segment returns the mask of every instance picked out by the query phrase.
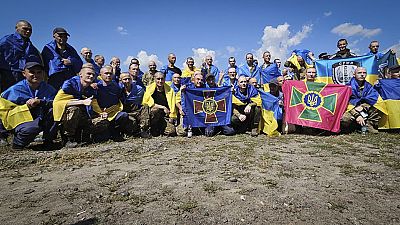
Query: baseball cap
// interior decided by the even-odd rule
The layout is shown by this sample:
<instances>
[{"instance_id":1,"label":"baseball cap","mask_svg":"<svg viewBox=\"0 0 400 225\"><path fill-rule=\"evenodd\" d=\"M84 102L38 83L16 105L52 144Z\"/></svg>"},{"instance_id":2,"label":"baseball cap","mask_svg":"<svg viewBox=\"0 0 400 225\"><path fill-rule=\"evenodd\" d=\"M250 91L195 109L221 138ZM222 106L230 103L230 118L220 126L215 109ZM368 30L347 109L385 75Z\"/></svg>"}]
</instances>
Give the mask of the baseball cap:
<instances>
[{"instance_id":1,"label":"baseball cap","mask_svg":"<svg viewBox=\"0 0 400 225\"><path fill-rule=\"evenodd\" d=\"M70 36L68 32L63 28L62 27L58 27L53 30L53 35L56 33L60 34L65 33L63 34L67 34L67 36Z\"/></svg>"},{"instance_id":2,"label":"baseball cap","mask_svg":"<svg viewBox=\"0 0 400 225\"><path fill-rule=\"evenodd\" d=\"M27 62L24 67L24 71L25 69L29 69L36 66L40 66L43 70L43 67L40 63L36 62Z\"/></svg>"}]
</instances>

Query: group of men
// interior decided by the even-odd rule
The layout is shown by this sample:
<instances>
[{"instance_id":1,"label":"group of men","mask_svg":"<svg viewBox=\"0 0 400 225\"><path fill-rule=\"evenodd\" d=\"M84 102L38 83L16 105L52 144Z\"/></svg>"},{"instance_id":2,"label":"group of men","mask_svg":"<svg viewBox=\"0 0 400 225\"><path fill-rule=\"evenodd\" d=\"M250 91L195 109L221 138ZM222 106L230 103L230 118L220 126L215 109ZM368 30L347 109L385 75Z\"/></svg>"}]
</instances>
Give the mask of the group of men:
<instances>
[{"instance_id":1,"label":"group of men","mask_svg":"<svg viewBox=\"0 0 400 225\"><path fill-rule=\"evenodd\" d=\"M0 41L0 77L1 81L0 128L0 146L8 145L7 138L13 132L12 148L17 149L24 149L43 131L43 146L50 146L59 133L67 147L77 147L79 143L96 142L107 140L122 141L126 135L148 138L160 135L172 136L177 135L184 136L194 134L212 136L220 132L225 135L248 132L253 136L260 135L261 105L260 91L264 91L278 99L283 109L282 83L289 78L314 82L317 75L313 63L316 59L311 51L293 52L292 59L285 62L285 68L281 70L281 59L271 60L271 53L267 51L263 53L263 64L259 66L252 53L246 54L246 64L237 67L235 57L229 57L228 68L221 72L213 63L213 58L208 55L200 68L196 68L193 57L186 58L187 67L182 70L175 66L176 56L172 53L168 55L168 64L157 70L156 62L150 61L148 65L149 69L146 73L140 70L140 63L138 59L132 59L127 72L121 72L120 59L114 56L106 66L104 56L97 55L92 59L92 50L86 47L81 49L81 58L73 47L66 42L70 34L63 28L54 28L53 33L54 40L44 46L42 52L38 51L30 40L33 26L27 21L21 20L16 23L16 33L3 37ZM185 114L185 107L182 101L182 94L188 88L213 88L223 86L232 87L232 108L231 123L220 127L209 126L201 128L184 127L182 121ZM365 80L366 69L358 66L350 83L353 92L349 102L355 106L343 115L343 129L350 127L367 126L372 133L376 132L379 110L374 108L370 96L379 94L375 88ZM355 56L347 47L347 40L341 39L337 44L339 51L333 55L321 54L319 58L343 58ZM370 45L370 54L383 57L378 51L379 43L373 40ZM390 78L399 78L400 66L389 69ZM282 116L278 121L284 125Z\"/></svg>"}]
</instances>

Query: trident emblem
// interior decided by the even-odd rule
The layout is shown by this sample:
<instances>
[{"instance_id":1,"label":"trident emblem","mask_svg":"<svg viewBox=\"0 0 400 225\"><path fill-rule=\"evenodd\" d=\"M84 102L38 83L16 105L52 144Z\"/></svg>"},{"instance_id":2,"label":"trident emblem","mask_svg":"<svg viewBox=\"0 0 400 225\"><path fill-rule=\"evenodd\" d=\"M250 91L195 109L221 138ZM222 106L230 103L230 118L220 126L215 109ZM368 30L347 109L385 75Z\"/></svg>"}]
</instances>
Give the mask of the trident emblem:
<instances>
[{"instance_id":1,"label":"trident emblem","mask_svg":"<svg viewBox=\"0 0 400 225\"><path fill-rule=\"evenodd\" d=\"M313 94L309 94L311 95L308 95L307 102L310 107L315 107L317 104L318 96Z\"/></svg>"}]
</instances>

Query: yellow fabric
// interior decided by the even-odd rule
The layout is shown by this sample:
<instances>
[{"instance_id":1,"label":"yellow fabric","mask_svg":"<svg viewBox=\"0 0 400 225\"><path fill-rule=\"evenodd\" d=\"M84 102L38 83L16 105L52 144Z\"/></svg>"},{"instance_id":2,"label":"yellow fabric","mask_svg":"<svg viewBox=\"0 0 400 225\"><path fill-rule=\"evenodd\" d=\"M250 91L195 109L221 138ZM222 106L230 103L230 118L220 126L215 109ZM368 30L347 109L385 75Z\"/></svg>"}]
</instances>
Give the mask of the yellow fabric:
<instances>
[{"instance_id":1,"label":"yellow fabric","mask_svg":"<svg viewBox=\"0 0 400 225\"><path fill-rule=\"evenodd\" d=\"M234 96L236 95L232 95L232 104L238 105L239 106L246 105L246 104L242 102L236 97ZM257 106L261 106L262 102L260 95L259 94L255 97L251 98L251 101L257 104Z\"/></svg>"},{"instance_id":2,"label":"yellow fabric","mask_svg":"<svg viewBox=\"0 0 400 225\"><path fill-rule=\"evenodd\" d=\"M61 121L61 119L65 110L66 106L69 101L74 99L74 96L72 95L67 94L61 89L60 89L54 99L53 104L53 113L54 121Z\"/></svg>"},{"instance_id":3,"label":"yellow fabric","mask_svg":"<svg viewBox=\"0 0 400 225\"><path fill-rule=\"evenodd\" d=\"M382 117L379 122L379 129L395 129L400 128L400 100L392 100L388 99L390 100L384 100L385 105L387 110L387 114L383 114Z\"/></svg>"},{"instance_id":4,"label":"yellow fabric","mask_svg":"<svg viewBox=\"0 0 400 225\"><path fill-rule=\"evenodd\" d=\"M174 92L172 88L167 84L165 82L164 87L164 89L166 96L168 104L170 111L169 117L172 118L177 118L176 108L175 105L176 101L176 97ZM150 107L154 106L154 98L153 100L152 95L156 89L156 83L153 83L148 86L147 87L143 97L142 104L147 106Z\"/></svg>"},{"instance_id":5,"label":"yellow fabric","mask_svg":"<svg viewBox=\"0 0 400 225\"><path fill-rule=\"evenodd\" d=\"M105 112L109 115L108 116L107 120L112 121L117 115L117 114L123 110L123 105L119 100L118 104L112 106L104 109L101 109L98 103L97 99L93 99L91 104L94 112L100 114L104 112Z\"/></svg>"},{"instance_id":6,"label":"yellow fabric","mask_svg":"<svg viewBox=\"0 0 400 225\"><path fill-rule=\"evenodd\" d=\"M180 103L181 101L181 90L179 90L176 94L176 103Z\"/></svg>"},{"instance_id":7,"label":"yellow fabric","mask_svg":"<svg viewBox=\"0 0 400 225\"><path fill-rule=\"evenodd\" d=\"M182 72L182 78L189 77L191 77L192 79L194 72L199 71L201 70L195 67L194 68L193 72L192 70L190 70L187 66Z\"/></svg>"},{"instance_id":8,"label":"yellow fabric","mask_svg":"<svg viewBox=\"0 0 400 225\"><path fill-rule=\"evenodd\" d=\"M385 102L381 97L382 96L379 96L377 101L373 106L384 114L386 115L388 114L388 110L387 110ZM356 106L352 105L349 101L346 111L347 112L353 109Z\"/></svg>"},{"instance_id":9,"label":"yellow fabric","mask_svg":"<svg viewBox=\"0 0 400 225\"><path fill-rule=\"evenodd\" d=\"M268 84L264 84L263 87L264 92L270 92L269 84L267 83Z\"/></svg>"},{"instance_id":10,"label":"yellow fabric","mask_svg":"<svg viewBox=\"0 0 400 225\"><path fill-rule=\"evenodd\" d=\"M11 130L15 128L17 126L23 123L33 121L33 119L28 107L26 104L22 105L18 105L14 103L3 98L0 98L0 118L6 130Z\"/></svg>"},{"instance_id":11,"label":"yellow fabric","mask_svg":"<svg viewBox=\"0 0 400 225\"><path fill-rule=\"evenodd\" d=\"M295 65L298 70L300 70L301 69L301 65L299 63L297 59L297 55L293 54L287 61L289 61L294 65ZM305 63L306 68L309 68L314 66L312 65L308 65L310 64Z\"/></svg>"},{"instance_id":12,"label":"yellow fabric","mask_svg":"<svg viewBox=\"0 0 400 225\"><path fill-rule=\"evenodd\" d=\"M259 126L259 130L263 131L266 134L271 137L272 136L280 136L280 133L277 131L278 127L278 123L275 118L274 116L274 112L263 109L262 110L262 117Z\"/></svg>"},{"instance_id":13,"label":"yellow fabric","mask_svg":"<svg viewBox=\"0 0 400 225\"><path fill-rule=\"evenodd\" d=\"M373 106L383 113L383 114L387 115L388 114L388 110L387 110L385 102L381 97L382 96L379 96L377 101Z\"/></svg>"},{"instance_id":14,"label":"yellow fabric","mask_svg":"<svg viewBox=\"0 0 400 225\"><path fill-rule=\"evenodd\" d=\"M332 84L334 83L332 77L324 76L319 76L317 75L316 79L315 77L315 82L325 83ZM374 74L367 74L366 79L369 83L374 84L378 79L378 75Z\"/></svg>"}]
</instances>

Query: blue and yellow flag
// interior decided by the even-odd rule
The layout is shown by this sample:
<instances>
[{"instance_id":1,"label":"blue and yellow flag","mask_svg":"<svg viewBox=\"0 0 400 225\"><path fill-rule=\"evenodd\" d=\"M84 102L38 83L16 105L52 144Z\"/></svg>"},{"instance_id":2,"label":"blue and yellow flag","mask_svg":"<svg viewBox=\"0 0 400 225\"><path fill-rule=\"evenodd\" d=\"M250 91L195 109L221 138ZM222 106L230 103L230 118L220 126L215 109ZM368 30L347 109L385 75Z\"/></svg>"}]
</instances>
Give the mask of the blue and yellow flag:
<instances>
[{"instance_id":1,"label":"blue and yellow flag","mask_svg":"<svg viewBox=\"0 0 400 225\"><path fill-rule=\"evenodd\" d=\"M11 130L23 123L33 121L33 119L29 109L27 105L26 104L22 105L18 105L6 99L0 97L0 120L2 121L3 125L6 130Z\"/></svg>"},{"instance_id":2,"label":"blue and yellow flag","mask_svg":"<svg viewBox=\"0 0 400 225\"><path fill-rule=\"evenodd\" d=\"M383 114L379 122L379 129L395 129L400 128L400 79L381 79L377 85L375 85L375 88L378 92L386 106L387 114Z\"/></svg>"},{"instance_id":3,"label":"blue and yellow flag","mask_svg":"<svg viewBox=\"0 0 400 225\"><path fill-rule=\"evenodd\" d=\"M283 116L282 109L279 104L279 103L281 99L272 95L269 93L263 91L259 91L260 96L262 101L261 108L262 117L261 118L259 130L263 132L269 136L278 136L281 134L277 131L278 127L278 121L281 121Z\"/></svg>"},{"instance_id":4,"label":"blue and yellow flag","mask_svg":"<svg viewBox=\"0 0 400 225\"><path fill-rule=\"evenodd\" d=\"M230 124L232 112L232 93L230 87L219 87L217 88L187 88L182 94L182 100L184 103L182 104L185 115L183 118L183 125L186 127L190 126L195 127L220 126Z\"/></svg>"},{"instance_id":5,"label":"blue and yellow flag","mask_svg":"<svg viewBox=\"0 0 400 225\"><path fill-rule=\"evenodd\" d=\"M357 67L365 67L367 71L367 75L366 79L369 83L373 84L378 78L378 67L377 62L374 55L365 55L367 56L362 56L350 58L330 60L316 60L315 65L317 72L317 76L315 82L331 83L342 84L344 85L348 83L353 76L354 72Z\"/></svg>"}]
</instances>

